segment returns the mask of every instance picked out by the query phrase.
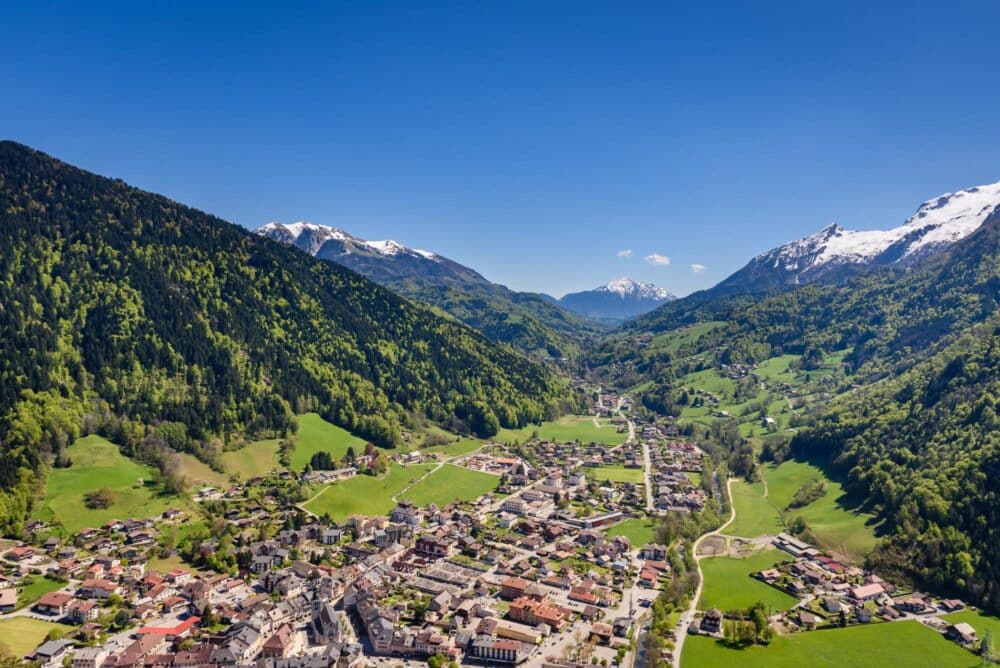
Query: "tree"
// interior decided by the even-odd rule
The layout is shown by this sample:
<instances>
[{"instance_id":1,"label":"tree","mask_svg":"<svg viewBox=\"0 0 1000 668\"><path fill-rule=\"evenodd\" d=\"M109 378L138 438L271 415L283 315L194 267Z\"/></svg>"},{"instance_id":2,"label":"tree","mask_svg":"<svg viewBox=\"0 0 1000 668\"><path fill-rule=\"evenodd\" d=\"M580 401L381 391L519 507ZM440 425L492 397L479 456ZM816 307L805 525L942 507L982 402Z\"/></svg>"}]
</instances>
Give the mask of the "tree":
<instances>
[{"instance_id":1,"label":"tree","mask_svg":"<svg viewBox=\"0 0 1000 668\"><path fill-rule=\"evenodd\" d=\"M91 509L105 509L111 506L114 502L116 497L113 491L103 486L97 490L85 493L84 498L86 506Z\"/></svg>"}]
</instances>

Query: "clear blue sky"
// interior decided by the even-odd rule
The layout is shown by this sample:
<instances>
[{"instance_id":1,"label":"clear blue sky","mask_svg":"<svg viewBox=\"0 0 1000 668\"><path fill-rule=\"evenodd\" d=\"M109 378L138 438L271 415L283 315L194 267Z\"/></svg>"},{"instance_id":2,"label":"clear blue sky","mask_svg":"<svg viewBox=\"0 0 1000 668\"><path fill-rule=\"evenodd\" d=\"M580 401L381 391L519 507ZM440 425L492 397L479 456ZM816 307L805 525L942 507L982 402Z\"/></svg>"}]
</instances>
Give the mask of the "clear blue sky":
<instances>
[{"instance_id":1,"label":"clear blue sky","mask_svg":"<svg viewBox=\"0 0 1000 668\"><path fill-rule=\"evenodd\" d=\"M513 288L558 293L592 287L625 273L683 294L715 283L755 254L836 221L849 228L897 226L924 200L949 190L1000 179L1000 2L942 3L932 11L912 3L699 3L699 8L617 2L353 2L252 9L240 3L99 3L6 5L0 20L0 126L2 134L94 171L118 177L252 228L271 220L307 220L340 226L365 238L391 238L450 256ZM669 265L652 266L643 259L654 253L671 258Z\"/></svg>"}]
</instances>

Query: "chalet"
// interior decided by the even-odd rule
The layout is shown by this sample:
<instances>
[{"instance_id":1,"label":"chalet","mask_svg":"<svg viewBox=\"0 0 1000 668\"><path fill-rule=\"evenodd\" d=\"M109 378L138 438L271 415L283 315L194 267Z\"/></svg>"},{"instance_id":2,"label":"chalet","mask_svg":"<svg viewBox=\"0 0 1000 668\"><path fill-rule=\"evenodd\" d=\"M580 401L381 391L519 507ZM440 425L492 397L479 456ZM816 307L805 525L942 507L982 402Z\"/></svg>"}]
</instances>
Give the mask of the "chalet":
<instances>
[{"instance_id":1,"label":"chalet","mask_svg":"<svg viewBox=\"0 0 1000 668\"><path fill-rule=\"evenodd\" d=\"M73 599L73 595L63 592L49 592L42 595L36 602L34 606L34 610L41 614L54 617L62 617L66 615L68 605Z\"/></svg>"},{"instance_id":2,"label":"chalet","mask_svg":"<svg viewBox=\"0 0 1000 668\"><path fill-rule=\"evenodd\" d=\"M83 623L96 620L100 611L98 603L92 599L86 601L75 599L69 603L66 610L66 614L71 621L76 624L83 624Z\"/></svg>"},{"instance_id":3,"label":"chalet","mask_svg":"<svg viewBox=\"0 0 1000 668\"><path fill-rule=\"evenodd\" d=\"M713 608L705 612L700 625L700 630L706 633L711 634L720 632L722 626L723 616L722 612L715 608Z\"/></svg>"},{"instance_id":4,"label":"chalet","mask_svg":"<svg viewBox=\"0 0 1000 668\"><path fill-rule=\"evenodd\" d=\"M0 613L4 613L12 611L16 608L18 598L16 589L12 588L9 588L0 590Z\"/></svg>"},{"instance_id":5,"label":"chalet","mask_svg":"<svg viewBox=\"0 0 1000 668\"><path fill-rule=\"evenodd\" d=\"M975 629L969 624L965 622L949 625L946 630L945 635L948 639L967 644L974 644L977 640L977 635Z\"/></svg>"},{"instance_id":6,"label":"chalet","mask_svg":"<svg viewBox=\"0 0 1000 668\"><path fill-rule=\"evenodd\" d=\"M798 615L799 625L803 628L809 630L815 629L818 623L819 619L816 615L805 610L800 609Z\"/></svg>"},{"instance_id":7,"label":"chalet","mask_svg":"<svg viewBox=\"0 0 1000 668\"><path fill-rule=\"evenodd\" d=\"M857 601L862 602L873 600L885 593L884 587L878 583L871 584L855 587L850 590L851 597Z\"/></svg>"},{"instance_id":8,"label":"chalet","mask_svg":"<svg viewBox=\"0 0 1000 668\"><path fill-rule=\"evenodd\" d=\"M18 562L23 562L35 556L35 548L28 545L17 546L7 551L5 555L5 558L11 561Z\"/></svg>"},{"instance_id":9,"label":"chalet","mask_svg":"<svg viewBox=\"0 0 1000 668\"><path fill-rule=\"evenodd\" d=\"M120 586L113 582L102 579L87 579L82 582L80 589L80 594L86 598L97 599L106 599L115 594L119 594L121 590Z\"/></svg>"}]
</instances>

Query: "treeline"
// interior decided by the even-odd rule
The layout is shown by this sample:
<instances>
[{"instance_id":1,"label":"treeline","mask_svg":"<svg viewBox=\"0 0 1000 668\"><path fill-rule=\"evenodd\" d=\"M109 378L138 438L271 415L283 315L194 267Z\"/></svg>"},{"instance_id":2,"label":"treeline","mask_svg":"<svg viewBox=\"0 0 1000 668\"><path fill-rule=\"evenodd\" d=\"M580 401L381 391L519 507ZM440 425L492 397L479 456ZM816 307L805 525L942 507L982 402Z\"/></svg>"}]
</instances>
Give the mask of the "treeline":
<instances>
[{"instance_id":1,"label":"treeline","mask_svg":"<svg viewBox=\"0 0 1000 668\"><path fill-rule=\"evenodd\" d=\"M104 407L122 421L115 441L132 453L150 434L143 425L154 425L153 437L170 448L190 451L211 463L214 453L245 437L280 436L295 429L295 407L311 406L329 420L379 445L392 447L401 441L399 426L409 415L419 414L442 425L456 419L483 437L499 427L520 427L576 406L580 399L547 370L458 323L443 318L336 265L319 260L172 201L72 167L16 143L1 142L0 151L0 451L0 530L12 532L28 510L31 492L44 461L55 458L78 436L84 416ZM146 455L155 455L159 443L151 443Z\"/></svg>"}]
</instances>

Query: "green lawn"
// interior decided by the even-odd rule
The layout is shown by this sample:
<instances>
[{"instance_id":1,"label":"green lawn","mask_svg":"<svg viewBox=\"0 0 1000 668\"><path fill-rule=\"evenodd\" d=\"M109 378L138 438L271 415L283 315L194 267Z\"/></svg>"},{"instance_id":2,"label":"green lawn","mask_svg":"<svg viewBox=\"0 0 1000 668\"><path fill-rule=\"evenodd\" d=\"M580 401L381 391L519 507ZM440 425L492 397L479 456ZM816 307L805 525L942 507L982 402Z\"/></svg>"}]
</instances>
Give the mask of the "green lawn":
<instances>
[{"instance_id":1,"label":"green lawn","mask_svg":"<svg viewBox=\"0 0 1000 668\"><path fill-rule=\"evenodd\" d=\"M603 466L598 468L588 468L586 471L587 477L597 481L626 482L639 483L643 483L644 479L644 473L643 469L627 468L623 466Z\"/></svg>"},{"instance_id":2,"label":"green lawn","mask_svg":"<svg viewBox=\"0 0 1000 668\"><path fill-rule=\"evenodd\" d=\"M222 454L221 458L226 470L244 480L263 475L279 467L277 455L279 443L279 439L269 439L252 443L237 450L227 451Z\"/></svg>"},{"instance_id":3,"label":"green lawn","mask_svg":"<svg viewBox=\"0 0 1000 668\"><path fill-rule=\"evenodd\" d=\"M336 459L340 459L346 454L348 447L353 446L356 452L360 454L364 452L366 441L353 435L349 432L322 419L317 413L307 413L299 416L299 425L296 446L291 458L291 464L294 471L301 471L315 453L323 451L328 452Z\"/></svg>"},{"instance_id":4,"label":"green lawn","mask_svg":"<svg viewBox=\"0 0 1000 668\"><path fill-rule=\"evenodd\" d=\"M828 478L822 470L813 464L789 460L776 467L770 465L763 467L762 471L768 481L769 499L777 511L784 511L798 489L811 478L818 478L826 483L826 492L822 497L804 507L795 508L785 512L786 521L790 522L794 517L801 516L809 523L822 547L832 550L858 561L871 552L876 543L874 517L869 514L857 512L838 503L845 495L841 484Z\"/></svg>"},{"instance_id":5,"label":"green lawn","mask_svg":"<svg viewBox=\"0 0 1000 668\"><path fill-rule=\"evenodd\" d=\"M645 544L653 542L655 535L656 526L654 521L649 518L631 518L609 528L606 532L607 536L612 537L621 535L627 537L633 547L640 547Z\"/></svg>"},{"instance_id":6,"label":"green lawn","mask_svg":"<svg viewBox=\"0 0 1000 668\"><path fill-rule=\"evenodd\" d=\"M188 503L180 497L164 495L159 487L152 485L153 470L123 456L115 445L99 436L91 435L78 440L65 451L72 461L72 467L52 469L47 476L44 503L32 514L44 520L61 522L67 532L74 533L85 527L99 527L113 518L150 517L161 514L166 508L174 506L189 507ZM89 509L84 504L84 494L103 487L109 488L114 494L114 502L107 509Z\"/></svg>"},{"instance_id":7,"label":"green lawn","mask_svg":"<svg viewBox=\"0 0 1000 668\"><path fill-rule=\"evenodd\" d=\"M422 464L405 467L394 464L386 475L380 478L363 475L359 475L345 481L329 485L320 495L307 503L306 508L320 516L327 512L336 521L343 521L356 514L370 515L387 514L395 505L391 498L423 475L435 467L431 464Z\"/></svg>"},{"instance_id":8,"label":"green lawn","mask_svg":"<svg viewBox=\"0 0 1000 668\"><path fill-rule=\"evenodd\" d=\"M747 608L759 600L774 611L784 610L793 606L798 600L750 576L750 574L769 568L782 561L791 559L787 554L771 549L764 549L744 558L714 557L702 559L701 565L705 581L701 597L698 602L698 608L704 610L715 607L723 610Z\"/></svg>"},{"instance_id":9,"label":"green lawn","mask_svg":"<svg viewBox=\"0 0 1000 668\"><path fill-rule=\"evenodd\" d=\"M58 630L64 633L75 627L43 621L27 617L13 617L15 618L0 619L0 645L4 645L15 657L21 657L32 652L37 646L44 642L48 633L54 629Z\"/></svg>"},{"instance_id":10,"label":"green lawn","mask_svg":"<svg viewBox=\"0 0 1000 668\"><path fill-rule=\"evenodd\" d=\"M941 666L968 668L980 665L978 658L919 622L907 621L898 623L878 624L800 633L784 637L776 637L768 647L756 646L746 649L730 649L717 640L703 636L693 636L686 639L681 660L682 668L728 668L732 666L743 668L801 668L805 667L830 668L880 666L906 667Z\"/></svg>"},{"instance_id":11,"label":"green lawn","mask_svg":"<svg viewBox=\"0 0 1000 668\"><path fill-rule=\"evenodd\" d=\"M494 491L499 481L499 476L445 463L442 468L415 485L400 496L419 506L424 506L433 503L441 507L456 500L473 501L487 493Z\"/></svg>"},{"instance_id":12,"label":"green lawn","mask_svg":"<svg viewBox=\"0 0 1000 668\"><path fill-rule=\"evenodd\" d=\"M24 607L33 603L44 594L50 592L60 589L66 585L66 583L57 581L41 576L34 576L33 581L22 588L18 595L18 607Z\"/></svg>"},{"instance_id":13,"label":"green lawn","mask_svg":"<svg viewBox=\"0 0 1000 668\"><path fill-rule=\"evenodd\" d=\"M779 514L772 504L763 495L763 484L759 482L750 484L742 480L734 480L731 487L732 500L736 513L735 521L724 528L724 534L751 538L766 534L775 535L784 530Z\"/></svg>"},{"instance_id":14,"label":"green lawn","mask_svg":"<svg viewBox=\"0 0 1000 668\"><path fill-rule=\"evenodd\" d=\"M540 438L560 442L574 442L578 440L584 443L594 442L609 445L619 445L625 442L627 433L618 433L616 426L611 424L609 418L599 418L600 427L595 426L591 416L570 415L562 417L555 421L545 422L540 425L529 425L520 429L503 429L492 439L502 442L523 442L531 438L532 433L537 431Z\"/></svg>"}]
</instances>

